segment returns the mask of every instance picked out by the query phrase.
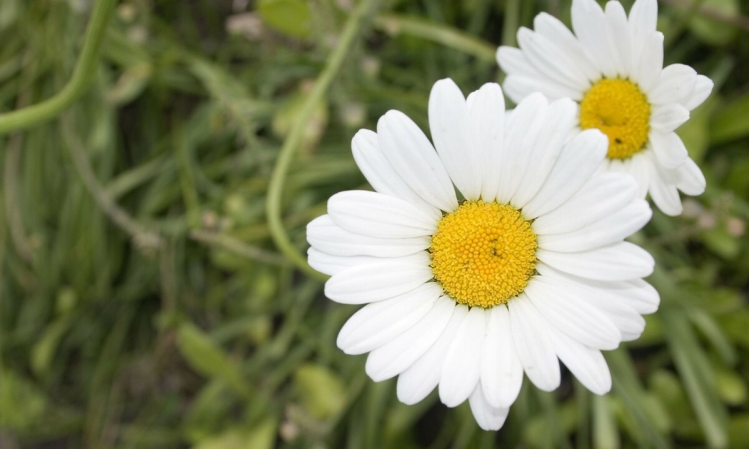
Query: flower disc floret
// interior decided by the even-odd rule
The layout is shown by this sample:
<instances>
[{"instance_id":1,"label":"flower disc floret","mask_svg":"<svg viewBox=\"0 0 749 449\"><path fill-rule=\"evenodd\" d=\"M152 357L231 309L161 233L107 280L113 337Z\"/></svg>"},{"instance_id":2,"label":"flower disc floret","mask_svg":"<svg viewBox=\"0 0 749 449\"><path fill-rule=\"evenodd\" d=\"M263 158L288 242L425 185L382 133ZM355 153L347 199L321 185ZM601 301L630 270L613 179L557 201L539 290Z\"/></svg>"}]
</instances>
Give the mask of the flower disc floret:
<instances>
[{"instance_id":1,"label":"flower disc floret","mask_svg":"<svg viewBox=\"0 0 749 449\"><path fill-rule=\"evenodd\" d=\"M537 239L530 224L518 210L509 205L479 201L464 201L456 211L444 216L439 223L429 249L435 278L449 295L459 303L487 308L502 304L523 291L535 270Z\"/></svg>"},{"instance_id":2,"label":"flower disc floret","mask_svg":"<svg viewBox=\"0 0 749 449\"><path fill-rule=\"evenodd\" d=\"M580 106L580 124L582 129L597 128L608 136L609 140L608 159L626 159L643 150L648 139L651 108L646 97L640 90L637 85L628 80L604 78L592 86L585 94Z\"/></svg>"}]
</instances>

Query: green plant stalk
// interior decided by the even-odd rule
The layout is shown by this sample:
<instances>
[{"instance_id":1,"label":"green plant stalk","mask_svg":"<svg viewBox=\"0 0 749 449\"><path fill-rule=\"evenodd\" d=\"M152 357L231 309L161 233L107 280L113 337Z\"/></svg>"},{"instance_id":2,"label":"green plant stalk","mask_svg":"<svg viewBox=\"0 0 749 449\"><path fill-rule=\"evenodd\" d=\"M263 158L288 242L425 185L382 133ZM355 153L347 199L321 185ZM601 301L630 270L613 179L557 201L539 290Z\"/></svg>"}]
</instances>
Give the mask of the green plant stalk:
<instances>
[{"instance_id":1,"label":"green plant stalk","mask_svg":"<svg viewBox=\"0 0 749 449\"><path fill-rule=\"evenodd\" d=\"M390 14L384 14L377 17L374 23L375 27L392 35L404 33L423 38L477 57L482 60L493 63L495 60L496 46L470 35L464 33L450 26L442 25L423 19Z\"/></svg>"},{"instance_id":2,"label":"green plant stalk","mask_svg":"<svg viewBox=\"0 0 749 449\"><path fill-rule=\"evenodd\" d=\"M86 90L95 71L101 46L109 20L114 10L117 0L97 0L89 22L82 51L70 80L61 91L54 96L38 104L0 115L0 136L14 131L28 128L55 117L73 103Z\"/></svg>"},{"instance_id":3,"label":"green plant stalk","mask_svg":"<svg viewBox=\"0 0 749 449\"><path fill-rule=\"evenodd\" d=\"M361 22L376 0L367 0L360 3L348 19L335 49L328 59L325 69L316 80L315 84L283 145L273 170L268 190L266 206L267 219L272 238L279 249L294 264L306 273L320 280L327 280L328 276L321 274L309 266L304 256L294 247L283 225L281 213L283 189L290 164L303 136L305 127L311 116L316 106L322 99L340 68L361 26Z\"/></svg>"}]
</instances>

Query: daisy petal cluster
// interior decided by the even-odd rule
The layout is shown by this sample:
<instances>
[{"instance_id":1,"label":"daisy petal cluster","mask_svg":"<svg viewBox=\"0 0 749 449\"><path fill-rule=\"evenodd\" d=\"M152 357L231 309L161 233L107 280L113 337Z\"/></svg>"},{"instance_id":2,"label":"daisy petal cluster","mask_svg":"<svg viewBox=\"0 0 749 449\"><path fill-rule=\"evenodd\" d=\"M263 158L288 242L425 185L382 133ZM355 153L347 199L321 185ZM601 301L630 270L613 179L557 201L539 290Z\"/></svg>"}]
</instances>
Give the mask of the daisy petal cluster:
<instances>
[{"instance_id":1,"label":"daisy petal cluster","mask_svg":"<svg viewBox=\"0 0 749 449\"><path fill-rule=\"evenodd\" d=\"M560 386L560 361L592 392L603 395L611 388L611 377L601 351L614 349L623 341L637 339L645 327L643 315L657 310L659 294L642 279L652 273L654 262L646 250L623 240L645 226L652 214L636 180L623 173L600 171L610 149L607 135L596 129L580 130L580 105L568 98L552 99L539 93L524 96L512 114L506 116L502 90L497 84L487 84L466 98L450 79L436 82L429 99L429 125L433 143L407 115L391 110L379 120L376 131L360 130L351 142L356 163L375 191L345 191L330 197L327 213L311 222L307 229L309 265L332 276L325 285L325 295L336 303L365 305L349 319L338 334L337 345L348 354L368 354L365 371L375 382L397 377L397 397L406 404L418 403L436 388L443 403L451 408L468 400L478 425L487 430L499 430L520 390L524 373L536 387L549 392Z\"/></svg>"},{"instance_id":2,"label":"daisy petal cluster","mask_svg":"<svg viewBox=\"0 0 749 449\"><path fill-rule=\"evenodd\" d=\"M699 195L705 190L705 179L697 165L688 156L687 150L675 130L690 118L690 111L703 103L712 91L713 82L687 65L675 64L663 67L663 34L656 30L657 14L657 0L636 0L628 16L619 1L609 1L604 10L593 0L572 0L572 32L561 22L549 14L541 13L534 19L534 31L523 27L517 33L519 48L500 46L496 58L507 76L504 86L507 95L517 102L539 91L550 100L568 97L581 105L575 124L578 129L599 129L608 136L608 154L602 170L628 173L637 180L639 193L642 198L648 193L656 205L667 215L678 215L683 211L678 190L688 195Z\"/></svg>"}]
</instances>

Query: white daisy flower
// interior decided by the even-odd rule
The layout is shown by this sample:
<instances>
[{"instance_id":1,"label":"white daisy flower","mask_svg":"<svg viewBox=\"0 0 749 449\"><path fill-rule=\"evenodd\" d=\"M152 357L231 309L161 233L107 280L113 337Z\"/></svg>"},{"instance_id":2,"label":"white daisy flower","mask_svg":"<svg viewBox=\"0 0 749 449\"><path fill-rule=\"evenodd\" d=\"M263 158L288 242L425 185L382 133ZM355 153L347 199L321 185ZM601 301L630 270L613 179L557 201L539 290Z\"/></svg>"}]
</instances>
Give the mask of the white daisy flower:
<instances>
[{"instance_id":1,"label":"white daisy flower","mask_svg":"<svg viewBox=\"0 0 749 449\"><path fill-rule=\"evenodd\" d=\"M656 30L657 0L636 0L628 18L620 2L608 1L605 11L593 0L572 0L572 21L575 35L557 19L544 12L535 17L533 31L523 27L517 32L520 49L503 46L498 49L497 59L502 69L508 74L504 86L506 94L516 103L535 92L541 92L550 100L568 97L581 104L576 125L582 129L598 128L609 137L609 149L603 170L630 173L637 181L643 199L648 192L657 206L667 215L679 215L682 210L678 189L689 195L699 195L705 190L705 178L696 164L690 159L683 143L674 130L689 119L689 111L700 105L711 94L713 82L684 64L673 64L663 68L663 34Z\"/></svg>"},{"instance_id":2,"label":"white daisy flower","mask_svg":"<svg viewBox=\"0 0 749 449\"><path fill-rule=\"evenodd\" d=\"M397 397L406 404L418 403L437 387L441 401L451 408L467 400L481 428L499 430L521 387L523 372L542 390L551 391L561 383L558 357L585 386L599 395L609 391L611 376L600 350L615 349L621 341L637 339L645 325L642 314L655 312L660 298L654 289L641 279L651 273L655 262L645 250L622 240L643 227L652 215L647 202L637 196L636 182L622 173L595 174L606 156L606 137L597 130L584 131L569 139L579 112L576 103L566 98L549 103L540 93L523 100L506 122L503 93L497 84L487 84L466 99L450 79L436 82L429 99L429 122L435 147L411 119L397 111L390 111L378 121L377 133L361 129L351 142L356 163L376 191L346 191L332 196L326 214L308 224L309 265L332 276L325 285L326 297L343 304L367 304L350 318L338 335L337 344L347 354L369 353L365 371L375 382L398 376Z\"/></svg>"}]
</instances>

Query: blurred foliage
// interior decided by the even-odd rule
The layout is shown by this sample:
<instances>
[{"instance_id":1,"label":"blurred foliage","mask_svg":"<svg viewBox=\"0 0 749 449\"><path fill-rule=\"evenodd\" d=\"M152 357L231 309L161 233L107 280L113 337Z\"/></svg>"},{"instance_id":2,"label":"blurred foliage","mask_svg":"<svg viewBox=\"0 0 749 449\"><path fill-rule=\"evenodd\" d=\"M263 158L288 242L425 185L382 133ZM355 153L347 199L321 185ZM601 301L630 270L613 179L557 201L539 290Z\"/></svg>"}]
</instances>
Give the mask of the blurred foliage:
<instances>
[{"instance_id":1,"label":"blurred foliage","mask_svg":"<svg viewBox=\"0 0 749 449\"><path fill-rule=\"evenodd\" d=\"M122 0L110 25L95 79L83 98L56 120L0 139L0 448L179 448L217 449L316 448L557 448L712 447L749 448L749 307L749 241L745 236L749 210L749 4L739 0L669 0L660 4L659 28L667 37L666 63L685 62L716 80L714 94L679 132L708 178L708 192L686 202L683 216L671 219L659 213L635 239L655 255L659 267L651 279L664 300L641 339L607 355L614 378L613 394L595 398L567 374L555 393L542 393L526 383L503 429L496 434L479 431L466 404L449 411L433 395L411 408L396 401L394 380L376 384L364 376L364 357L347 357L334 346L337 331L356 308L327 302L320 281L300 274L274 249L265 217L265 194L276 159L356 0ZM467 92L502 78L491 54L498 43L513 44L517 26L530 26L535 13L545 10L569 23L570 0L391 1L369 14L323 102L314 107L284 186L283 221L299 251L305 250L304 224L324 211L327 198L334 192L366 186L350 155L350 139L358 128L375 128L377 118L390 108L404 111L426 129L426 101L433 81L449 75ZM92 0L1 0L0 11L0 113L42 101L61 89L73 70Z\"/></svg>"}]
</instances>

